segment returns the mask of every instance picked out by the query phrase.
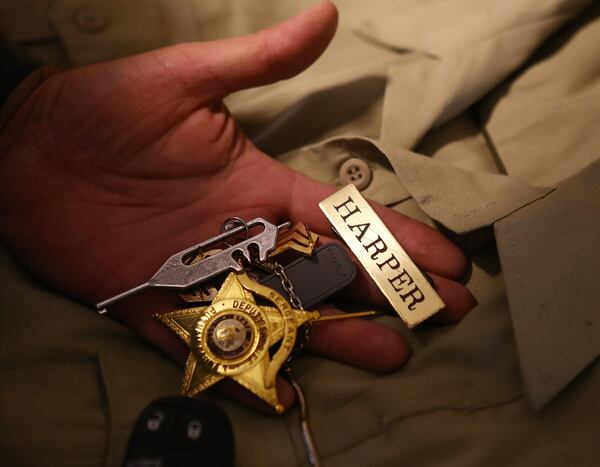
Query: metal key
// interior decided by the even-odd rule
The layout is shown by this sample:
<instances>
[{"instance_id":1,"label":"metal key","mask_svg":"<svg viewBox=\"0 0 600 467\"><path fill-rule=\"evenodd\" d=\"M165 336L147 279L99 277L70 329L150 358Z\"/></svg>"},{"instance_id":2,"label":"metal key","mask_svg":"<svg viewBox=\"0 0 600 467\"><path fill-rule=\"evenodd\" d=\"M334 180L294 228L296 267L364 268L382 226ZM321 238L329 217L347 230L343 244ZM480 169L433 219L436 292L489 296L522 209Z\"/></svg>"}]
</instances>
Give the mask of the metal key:
<instances>
[{"instance_id":1,"label":"metal key","mask_svg":"<svg viewBox=\"0 0 600 467\"><path fill-rule=\"evenodd\" d=\"M250 262L253 260L250 245L258 249L258 257L260 261L266 261L269 253L275 248L279 231L289 228L290 221L277 226L261 218L256 218L244 224L230 229L214 237L171 256L148 281L101 302L96 305L99 314L106 313L106 307L148 288L164 288L184 290L228 270L241 271L243 267L238 260L240 253ZM260 233L225 249L196 263L186 264L186 259L194 256L197 252L220 243L241 232L258 225L262 225L265 229Z\"/></svg>"}]
</instances>

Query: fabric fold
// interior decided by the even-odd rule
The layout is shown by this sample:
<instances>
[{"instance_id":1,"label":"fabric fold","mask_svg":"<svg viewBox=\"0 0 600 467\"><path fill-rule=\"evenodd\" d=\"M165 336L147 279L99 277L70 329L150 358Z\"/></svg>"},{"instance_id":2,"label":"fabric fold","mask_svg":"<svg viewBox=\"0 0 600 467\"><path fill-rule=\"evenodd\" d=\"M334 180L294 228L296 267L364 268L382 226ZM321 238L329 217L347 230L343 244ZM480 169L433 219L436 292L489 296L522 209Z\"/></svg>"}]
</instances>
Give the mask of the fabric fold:
<instances>
[{"instance_id":1,"label":"fabric fold","mask_svg":"<svg viewBox=\"0 0 600 467\"><path fill-rule=\"evenodd\" d=\"M600 355L600 309L597 298L598 266L600 262L600 207L597 201L600 197L600 161L594 163L547 196L513 213L496 224L495 232L506 283L511 315L518 348L521 370L529 398L536 409L542 408L584 369Z\"/></svg>"},{"instance_id":2,"label":"fabric fold","mask_svg":"<svg viewBox=\"0 0 600 467\"><path fill-rule=\"evenodd\" d=\"M396 175L404 188L430 217L457 234L467 233L490 225L525 205L548 194L552 189L531 186L514 178L497 174L471 172L386 143L359 137L341 137L328 140L301 150L297 157L319 154L323 157L342 151L373 159L383 154L392 166ZM372 198L381 203L377 196Z\"/></svg>"},{"instance_id":3,"label":"fabric fold","mask_svg":"<svg viewBox=\"0 0 600 467\"><path fill-rule=\"evenodd\" d=\"M550 34L555 30L556 25L547 21L552 18L560 19L560 24L589 4L590 0L545 0L533 2L524 2L520 0L506 0L498 2L463 0L430 0L425 2L412 0L397 1L387 0L376 4L354 21L354 29L361 35L381 45L397 51L419 51L431 56L441 57L490 39L496 41L505 33L520 29L529 29L533 24L546 23L547 27L543 27L538 31L542 34L529 35L526 41L528 47L536 47ZM459 11L461 21L447 21Z\"/></svg>"},{"instance_id":4,"label":"fabric fold","mask_svg":"<svg viewBox=\"0 0 600 467\"><path fill-rule=\"evenodd\" d=\"M381 135L382 141L412 150L428 131L448 121L478 101L526 61L547 37L560 27L579 10L575 9L564 10L558 9L545 14L542 10L528 21L488 34L464 44L459 43L452 47L452 38L443 44L448 49L436 59L423 55L415 55L414 59L391 65L388 70L389 80L384 100Z\"/></svg>"}]
</instances>

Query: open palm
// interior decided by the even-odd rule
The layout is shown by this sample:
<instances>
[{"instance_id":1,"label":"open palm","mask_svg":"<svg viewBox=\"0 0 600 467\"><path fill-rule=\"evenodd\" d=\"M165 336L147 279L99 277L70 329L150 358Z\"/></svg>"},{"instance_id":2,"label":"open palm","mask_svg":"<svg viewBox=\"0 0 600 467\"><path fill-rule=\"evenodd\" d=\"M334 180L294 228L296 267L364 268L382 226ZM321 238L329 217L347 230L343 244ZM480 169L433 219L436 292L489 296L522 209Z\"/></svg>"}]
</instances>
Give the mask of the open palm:
<instances>
[{"instance_id":1,"label":"open palm","mask_svg":"<svg viewBox=\"0 0 600 467\"><path fill-rule=\"evenodd\" d=\"M275 222L302 220L327 239L328 227L316 204L333 190L298 174L266 156L245 138L221 101L225 96L240 89L269 83L298 74L319 56L335 33L336 11L330 3L323 3L295 18L254 35L214 42L184 44L116 61L51 74L18 111L0 137L0 227L3 240L39 276L58 289L89 304L146 281L169 255L214 235L225 218L233 216L249 219L260 216ZM452 280L464 273L465 260L460 251L432 229L380 206L378 212L423 269L430 271L447 306L446 319L455 321L471 307L474 301L465 288ZM314 351L377 371L397 368L408 356L407 346L397 333L371 322L353 321L315 325L310 345ZM135 298L113 309L115 315L174 358L182 361L187 350L177 339L150 318L152 313L181 306L170 293L152 292ZM383 306L385 301L364 275L351 293L366 303ZM281 399L289 404L292 396L282 394Z\"/></svg>"}]
</instances>

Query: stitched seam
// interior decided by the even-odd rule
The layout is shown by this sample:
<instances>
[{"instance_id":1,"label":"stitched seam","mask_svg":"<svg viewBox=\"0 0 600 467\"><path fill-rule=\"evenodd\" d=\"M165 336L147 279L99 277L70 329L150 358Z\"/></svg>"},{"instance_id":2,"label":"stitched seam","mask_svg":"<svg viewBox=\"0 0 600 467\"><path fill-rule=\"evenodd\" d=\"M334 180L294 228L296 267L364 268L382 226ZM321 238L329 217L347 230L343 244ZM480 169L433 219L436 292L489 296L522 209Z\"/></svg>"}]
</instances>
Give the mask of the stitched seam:
<instances>
[{"instance_id":1,"label":"stitched seam","mask_svg":"<svg viewBox=\"0 0 600 467\"><path fill-rule=\"evenodd\" d=\"M547 197L551 194L555 192L557 188L552 188L549 192L534 199L518 207L506 214L500 217L493 222L494 225L502 220L523 209L527 207L532 204L542 200Z\"/></svg>"}]
</instances>

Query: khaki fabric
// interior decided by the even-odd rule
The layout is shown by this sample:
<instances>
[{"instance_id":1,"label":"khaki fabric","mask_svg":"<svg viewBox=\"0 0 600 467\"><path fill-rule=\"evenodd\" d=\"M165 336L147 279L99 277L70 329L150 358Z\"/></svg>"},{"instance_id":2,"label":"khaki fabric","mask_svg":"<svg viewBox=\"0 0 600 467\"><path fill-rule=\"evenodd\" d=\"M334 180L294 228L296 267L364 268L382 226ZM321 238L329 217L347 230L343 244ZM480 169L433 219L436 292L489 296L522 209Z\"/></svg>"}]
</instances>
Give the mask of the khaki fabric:
<instances>
[{"instance_id":1,"label":"khaki fabric","mask_svg":"<svg viewBox=\"0 0 600 467\"><path fill-rule=\"evenodd\" d=\"M511 314L520 351L524 378L535 405L539 407L555 396L557 390L571 380L600 354L596 291L600 258L600 206L597 201L600 197L600 161L596 161L575 178L564 183L557 190L497 223L495 227L507 282ZM578 262L569 261L569 255L573 255ZM544 264L544 271L539 271L539 264ZM556 254L561 250L566 254Z\"/></svg>"},{"instance_id":2,"label":"khaki fabric","mask_svg":"<svg viewBox=\"0 0 600 467\"><path fill-rule=\"evenodd\" d=\"M328 51L309 69L294 79L229 96L227 104L253 142L280 161L335 187L346 183L340 166L353 156L366 162L373 178L362 194L449 233L468 253L473 268L465 282L480 303L459 325L442 328L421 327L410 333L393 317L381 320L406 335L414 354L404 370L388 375L377 375L308 355L294 363L309 403L311 427L324 465L531 466L596 465L600 452L596 440L600 425L597 319L599 310L593 299L598 260L597 235L600 140L598 135L600 39L599 5L577 0L429 0L337 1L341 16L339 30ZM1 354L0 407L6 425L0 438L0 450L12 465L119 465L134 418L153 398L177 391L181 371L125 328L47 289L27 275L7 251L0 257L0 338ZM206 40L254 31L304 9L311 1L275 0L30 0L0 4L0 30L49 63L79 65L114 58L185 40ZM235 430L236 464L242 466L307 466L295 412L282 417L264 417L209 393L229 413Z\"/></svg>"}]
</instances>

